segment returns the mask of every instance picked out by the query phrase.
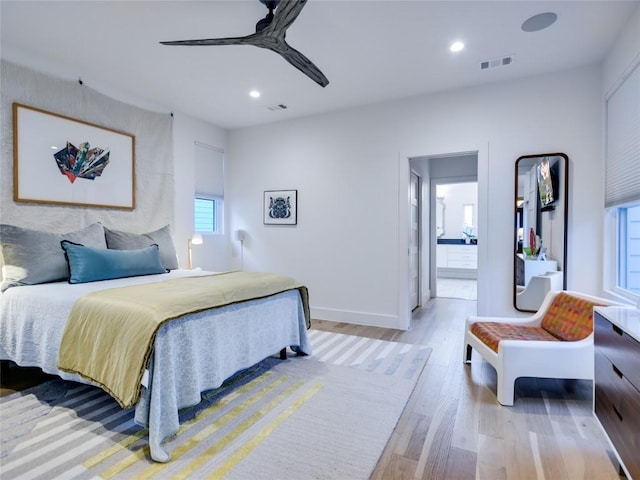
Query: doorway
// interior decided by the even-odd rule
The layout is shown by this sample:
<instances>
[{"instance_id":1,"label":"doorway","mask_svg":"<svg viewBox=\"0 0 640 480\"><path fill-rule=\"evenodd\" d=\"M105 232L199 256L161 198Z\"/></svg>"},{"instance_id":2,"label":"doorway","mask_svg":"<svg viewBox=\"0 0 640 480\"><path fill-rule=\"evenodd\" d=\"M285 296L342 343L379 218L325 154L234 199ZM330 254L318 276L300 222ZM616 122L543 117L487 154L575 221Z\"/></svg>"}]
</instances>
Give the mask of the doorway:
<instances>
[{"instance_id":1,"label":"doorway","mask_svg":"<svg viewBox=\"0 0 640 480\"><path fill-rule=\"evenodd\" d=\"M477 182L466 182L456 183L450 179L445 182L439 180L434 184L436 198L435 235L436 263L435 268L436 272L435 297L477 300L477 247L478 187Z\"/></svg>"},{"instance_id":2,"label":"doorway","mask_svg":"<svg viewBox=\"0 0 640 480\"><path fill-rule=\"evenodd\" d=\"M419 305L424 306L430 298L445 296L455 298L477 298L477 268L467 268L455 263L456 245L451 248L451 268L464 268L465 271L450 270L443 272L446 276L438 275L437 259L438 245L438 238L455 240L461 248L465 247L462 226L466 224L473 228L469 233L476 236L472 245L477 246L478 222L480 211L478 191L478 151L432 156L410 157L407 175L410 199L412 197L411 178L415 174L419 177L418 190L418 255L413 254L410 246L414 240L416 226L413 220L414 208L410 200L406 226L407 241L403 250L407 268L407 282L402 290L409 314L415 306L413 288L419 288L418 295ZM452 221L449 215L452 211L453 205L451 201L440 212L447 223L438 225L436 218L439 204L436 193L436 185L464 184L473 184L473 194L468 201L461 202L459 208L459 217ZM416 261L418 265L418 281L414 281L414 270L412 266ZM450 278L457 273L463 273L470 278Z\"/></svg>"}]
</instances>

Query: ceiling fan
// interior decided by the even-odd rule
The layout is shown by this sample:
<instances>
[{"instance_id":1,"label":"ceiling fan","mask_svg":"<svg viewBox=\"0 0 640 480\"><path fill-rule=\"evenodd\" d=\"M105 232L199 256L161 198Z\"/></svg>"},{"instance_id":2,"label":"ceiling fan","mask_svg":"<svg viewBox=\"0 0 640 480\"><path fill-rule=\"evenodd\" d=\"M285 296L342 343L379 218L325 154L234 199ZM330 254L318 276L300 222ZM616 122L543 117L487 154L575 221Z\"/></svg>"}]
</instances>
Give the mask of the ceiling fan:
<instances>
[{"instance_id":1,"label":"ceiling fan","mask_svg":"<svg viewBox=\"0 0 640 480\"><path fill-rule=\"evenodd\" d=\"M306 56L291 47L285 40L287 28L292 24L308 0L260 0L269 10L268 14L256 24L256 33L241 37L219 38L209 39L174 41L164 41L159 43L166 45L198 46L221 45L250 45L271 50L279 54L289 63L323 87L329 84L329 80L325 76Z\"/></svg>"}]
</instances>

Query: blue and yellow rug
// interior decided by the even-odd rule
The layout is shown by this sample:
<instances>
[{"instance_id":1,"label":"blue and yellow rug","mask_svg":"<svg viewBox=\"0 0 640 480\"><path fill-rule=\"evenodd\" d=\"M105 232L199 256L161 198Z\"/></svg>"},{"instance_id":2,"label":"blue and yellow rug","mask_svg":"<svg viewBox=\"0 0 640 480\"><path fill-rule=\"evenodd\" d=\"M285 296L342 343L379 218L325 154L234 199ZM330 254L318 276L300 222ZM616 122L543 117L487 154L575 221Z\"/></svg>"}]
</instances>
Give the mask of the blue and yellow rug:
<instances>
[{"instance_id":1,"label":"blue and yellow rug","mask_svg":"<svg viewBox=\"0 0 640 480\"><path fill-rule=\"evenodd\" d=\"M159 465L149 459L146 431L133 422L133 410L122 410L113 399L98 388L57 380L0 399L0 475L1 479L103 479L186 478L273 479L288 478L311 479L367 479L373 470L432 351L426 347L312 330L310 336L314 351L312 357L269 358L251 369L239 373L218 389L204 394L202 403L181 413L181 427L177 435L164 444L173 457L169 463Z\"/></svg>"}]
</instances>

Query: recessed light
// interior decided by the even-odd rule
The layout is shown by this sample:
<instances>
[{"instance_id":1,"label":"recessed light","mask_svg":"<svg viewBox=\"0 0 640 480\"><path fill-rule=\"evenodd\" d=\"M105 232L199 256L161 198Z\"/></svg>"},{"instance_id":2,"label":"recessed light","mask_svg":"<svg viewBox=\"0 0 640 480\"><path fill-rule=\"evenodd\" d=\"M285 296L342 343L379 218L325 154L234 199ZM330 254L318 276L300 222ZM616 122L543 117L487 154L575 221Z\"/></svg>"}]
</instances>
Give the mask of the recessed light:
<instances>
[{"instance_id":1,"label":"recessed light","mask_svg":"<svg viewBox=\"0 0 640 480\"><path fill-rule=\"evenodd\" d=\"M455 41L450 47L450 51L453 52L458 52L464 49L464 43L463 43L459 41Z\"/></svg>"},{"instance_id":2,"label":"recessed light","mask_svg":"<svg viewBox=\"0 0 640 480\"><path fill-rule=\"evenodd\" d=\"M524 21L521 27L522 30L526 32L534 32L542 30L550 26L557 21L557 14L552 12L545 12L533 16Z\"/></svg>"},{"instance_id":3,"label":"recessed light","mask_svg":"<svg viewBox=\"0 0 640 480\"><path fill-rule=\"evenodd\" d=\"M259 98L261 94L260 93L260 92L256 90L251 90L249 94L252 98Z\"/></svg>"}]
</instances>

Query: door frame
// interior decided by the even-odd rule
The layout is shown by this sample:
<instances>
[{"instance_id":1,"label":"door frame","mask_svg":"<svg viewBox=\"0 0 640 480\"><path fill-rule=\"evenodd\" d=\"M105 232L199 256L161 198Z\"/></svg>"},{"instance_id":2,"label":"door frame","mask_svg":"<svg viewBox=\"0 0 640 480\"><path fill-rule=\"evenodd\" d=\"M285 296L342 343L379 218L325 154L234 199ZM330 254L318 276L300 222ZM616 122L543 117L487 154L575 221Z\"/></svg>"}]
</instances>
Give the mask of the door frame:
<instances>
[{"instance_id":1,"label":"door frame","mask_svg":"<svg viewBox=\"0 0 640 480\"><path fill-rule=\"evenodd\" d=\"M467 148L454 147L445 149L442 153L418 154L413 154L406 152L400 152L398 156L398 243L397 257L398 267L397 290L396 294L398 310L397 319L397 329L408 330L411 322L412 314L409 304L409 262L408 258L410 210L409 190L410 174L410 159L415 158L432 158L455 155L457 152L477 155L478 168L477 172L478 192L478 229L484 240L478 243L478 289L477 312L479 316L489 310L490 295L485 294L484 286L490 283L483 281L487 273L488 262L487 258L491 232L488 229L488 193L487 189L489 176L489 142L483 146L471 145Z\"/></svg>"},{"instance_id":2,"label":"door frame","mask_svg":"<svg viewBox=\"0 0 640 480\"><path fill-rule=\"evenodd\" d=\"M411 177L415 176L417 180L416 185L417 209L417 263L416 267L417 271L416 289L417 291L417 300L415 305L409 305L412 311L421 307L423 303L422 294L422 229L423 225L422 221L423 207L423 186L422 177L419 173L412 169L410 169L410 186L411 184ZM409 234L409 248L411 245L411 213L410 211ZM411 198L409 198L409 208L412 209ZM411 287L411 279L409 279L409 294ZM411 271L411 265L409 265L409 275ZM411 256L411 252L409 250L409 257Z\"/></svg>"}]
</instances>

